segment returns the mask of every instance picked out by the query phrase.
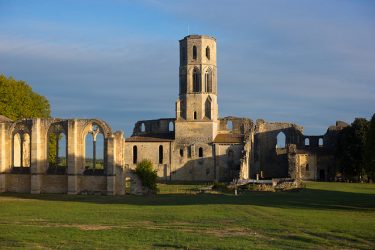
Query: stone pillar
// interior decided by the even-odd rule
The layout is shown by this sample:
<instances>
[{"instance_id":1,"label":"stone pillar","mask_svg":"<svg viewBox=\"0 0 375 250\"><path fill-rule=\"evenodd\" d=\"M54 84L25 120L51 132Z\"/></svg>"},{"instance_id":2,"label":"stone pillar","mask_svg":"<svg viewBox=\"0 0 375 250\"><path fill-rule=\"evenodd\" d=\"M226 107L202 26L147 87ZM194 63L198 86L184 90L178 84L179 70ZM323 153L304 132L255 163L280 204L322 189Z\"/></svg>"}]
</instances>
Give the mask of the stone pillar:
<instances>
[{"instance_id":1,"label":"stone pillar","mask_svg":"<svg viewBox=\"0 0 375 250\"><path fill-rule=\"evenodd\" d=\"M296 152L297 154L297 149L295 144L289 144L287 148L288 162L288 174L291 178L296 180L299 181L300 179L299 169L297 157Z\"/></svg>"},{"instance_id":2,"label":"stone pillar","mask_svg":"<svg viewBox=\"0 0 375 250\"><path fill-rule=\"evenodd\" d=\"M114 195L115 193L115 173L116 153L116 146L115 139L113 135L111 135L107 140L107 153L106 151L107 157L107 164L106 168L107 180L107 195Z\"/></svg>"},{"instance_id":3,"label":"stone pillar","mask_svg":"<svg viewBox=\"0 0 375 250\"><path fill-rule=\"evenodd\" d=\"M75 119L73 120L69 120L68 124L67 135L66 135L68 151L67 159L68 171L67 170L68 176L68 194L76 194L79 192L78 183L78 163L79 157L83 157L81 156L78 150L78 141L77 124L77 120Z\"/></svg>"},{"instance_id":4,"label":"stone pillar","mask_svg":"<svg viewBox=\"0 0 375 250\"><path fill-rule=\"evenodd\" d=\"M6 132L5 125L4 123L0 123L0 193L3 192L5 192L6 188L5 181L6 160L6 146L5 148Z\"/></svg>"},{"instance_id":5,"label":"stone pillar","mask_svg":"<svg viewBox=\"0 0 375 250\"><path fill-rule=\"evenodd\" d=\"M37 119L33 119L33 122L31 132L31 170L30 168L31 176L31 193L34 194L38 194L41 192L42 178L42 165L43 159L41 159L42 152L43 148L41 144L41 119L39 118L35 118Z\"/></svg>"}]
</instances>

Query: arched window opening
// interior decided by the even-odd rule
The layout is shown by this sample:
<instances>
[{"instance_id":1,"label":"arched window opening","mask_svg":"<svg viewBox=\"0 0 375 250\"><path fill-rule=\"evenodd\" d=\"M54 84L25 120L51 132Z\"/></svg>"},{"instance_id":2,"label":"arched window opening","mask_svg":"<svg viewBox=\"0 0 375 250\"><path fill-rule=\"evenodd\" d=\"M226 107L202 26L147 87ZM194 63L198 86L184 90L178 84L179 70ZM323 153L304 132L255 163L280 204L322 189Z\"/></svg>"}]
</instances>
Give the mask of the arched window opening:
<instances>
[{"instance_id":1,"label":"arched window opening","mask_svg":"<svg viewBox=\"0 0 375 250\"><path fill-rule=\"evenodd\" d=\"M277 141L276 148L280 148L281 149L286 147L286 137L284 133L283 132L279 132L277 136Z\"/></svg>"},{"instance_id":2,"label":"arched window opening","mask_svg":"<svg viewBox=\"0 0 375 250\"><path fill-rule=\"evenodd\" d=\"M197 58L197 47L195 46L193 46L193 59L196 60Z\"/></svg>"},{"instance_id":3,"label":"arched window opening","mask_svg":"<svg viewBox=\"0 0 375 250\"><path fill-rule=\"evenodd\" d=\"M233 130L233 123L230 119L228 122L227 120L227 130Z\"/></svg>"},{"instance_id":4,"label":"arched window opening","mask_svg":"<svg viewBox=\"0 0 375 250\"><path fill-rule=\"evenodd\" d=\"M193 76L193 92L200 92L201 90L200 73L198 69L199 68L194 68L192 78Z\"/></svg>"},{"instance_id":5,"label":"arched window opening","mask_svg":"<svg viewBox=\"0 0 375 250\"><path fill-rule=\"evenodd\" d=\"M64 133L57 131L52 132L48 133L48 143L47 147L48 153L48 168L47 173L56 174L65 174L67 165L67 146L66 137Z\"/></svg>"},{"instance_id":6,"label":"arched window opening","mask_svg":"<svg viewBox=\"0 0 375 250\"><path fill-rule=\"evenodd\" d=\"M22 157L21 150L21 135L18 133L14 135L13 140L13 166L16 167L21 167L21 162Z\"/></svg>"},{"instance_id":7,"label":"arched window opening","mask_svg":"<svg viewBox=\"0 0 375 250\"><path fill-rule=\"evenodd\" d=\"M306 171L309 171L309 164L306 164Z\"/></svg>"},{"instance_id":8,"label":"arched window opening","mask_svg":"<svg viewBox=\"0 0 375 250\"><path fill-rule=\"evenodd\" d=\"M174 125L172 121L170 121L168 125L168 130L171 131L169 132L174 131Z\"/></svg>"},{"instance_id":9,"label":"arched window opening","mask_svg":"<svg viewBox=\"0 0 375 250\"><path fill-rule=\"evenodd\" d=\"M205 117L208 117L206 118L211 119L211 99L212 98L208 97L205 102Z\"/></svg>"},{"instance_id":10,"label":"arched window opening","mask_svg":"<svg viewBox=\"0 0 375 250\"><path fill-rule=\"evenodd\" d=\"M137 164L137 156L138 158L137 146L133 146L133 164Z\"/></svg>"},{"instance_id":11,"label":"arched window opening","mask_svg":"<svg viewBox=\"0 0 375 250\"><path fill-rule=\"evenodd\" d=\"M184 155L184 149L181 148L179 152L180 153L180 157L183 157Z\"/></svg>"},{"instance_id":12,"label":"arched window opening","mask_svg":"<svg viewBox=\"0 0 375 250\"><path fill-rule=\"evenodd\" d=\"M197 112L194 112L194 120L198 119L197 118Z\"/></svg>"},{"instance_id":13,"label":"arched window opening","mask_svg":"<svg viewBox=\"0 0 375 250\"><path fill-rule=\"evenodd\" d=\"M323 138L319 138L319 140L318 144L320 147L323 146Z\"/></svg>"},{"instance_id":14,"label":"arched window opening","mask_svg":"<svg viewBox=\"0 0 375 250\"><path fill-rule=\"evenodd\" d=\"M159 147L159 164L163 164L163 147L161 144Z\"/></svg>"},{"instance_id":15,"label":"arched window opening","mask_svg":"<svg viewBox=\"0 0 375 250\"><path fill-rule=\"evenodd\" d=\"M309 138L305 138L305 146L310 146L310 142Z\"/></svg>"},{"instance_id":16,"label":"arched window opening","mask_svg":"<svg viewBox=\"0 0 375 250\"><path fill-rule=\"evenodd\" d=\"M94 155L93 146L94 142L93 137L91 134L87 134L85 140L85 169L92 169L94 168L93 161L93 153Z\"/></svg>"},{"instance_id":17,"label":"arched window opening","mask_svg":"<svg viewBox=\"0 0 375 250\"><path fill-rule=\"evenodd\" d=\"M105 173L105 145L104 136L100 130L99 125L93 124L91 129L86 136L85 141L85 174L92 175L100 175Z\"/></svg>"},{"instance_id":18,"label":"arched window opening","mask_svg":"<svg viewBox=\"0 0 375 250\"><path fill-rule=\"evenodd\" d=\"M202 158L203 156L203 149L201 146L199 149L199 157Z\"/></svg>"},{"instance_id":19,"label":"arched window opening","mask_svg":"<svg viewBox=\"0 0 375 250\"><path fill-rule=\"evenodd\" d=\"M205 92L211 93L212 91L212 73L211 69L207 69L207 71L205 73Z\"/></svg>"},{"instance_id":20,"label":"arched window opening","mask_svg":"<svg viewBox=\"0 0 375 250\"><path fill-rule=\"evenodd\" d=\"M145 132L146 128L145 130L145 124L143 122L141 125L141 132Z\"/></svg>"},{"instance_id":21,"label":"arched window opening","mask_svg":"<svg viewBox=\"0 0 375 250\"><path fill-rule=\"evenodd\" d=\"M208 45L206 48L206 56L209 61L210 59L210 49Z\"/></svg>"},{"instance_id":22,"label":"arched window opening","mask_svg":"<svg viewBox=\"0 0 375 250\"><path fill-rule=\"evenodd\" d=\"M94 157L95 163L94 168L100 170L104 171L104 136L100 133L96 136L95 147L95 159Z\"/></svg>"}]
</instances>

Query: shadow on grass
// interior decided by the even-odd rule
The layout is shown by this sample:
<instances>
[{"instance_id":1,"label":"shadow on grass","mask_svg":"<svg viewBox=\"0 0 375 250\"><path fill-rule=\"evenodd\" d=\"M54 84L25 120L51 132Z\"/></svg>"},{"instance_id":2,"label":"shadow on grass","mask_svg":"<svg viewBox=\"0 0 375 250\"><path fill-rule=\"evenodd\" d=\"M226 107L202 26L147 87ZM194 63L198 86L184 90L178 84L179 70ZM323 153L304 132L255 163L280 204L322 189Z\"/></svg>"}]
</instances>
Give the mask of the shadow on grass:
<instances>
[{"instance_id":1,"label":"shadow on grass","mask_svg":"<svg viewBox=\"0 0 375 250\"><path fill-rule=\"evenodd\" d=\"M17 198L50 201L84 202L100 204L124 204L133 205L156 206L196 205L208 205L212 204L219 205L231 204L234 205L250 205L285 208L318 209L355 210L375 210L375 194L370 194L356 193L337 191L331 191L315 189L305 189L298 192L278 192L274 193L268 192L254 192L246 191L237 196L230 194L200 194L196 195L182 194L161 194L153 196L106 196L84 195L48 194L40 194L36 195L26 194L4 193L0 195L0 197L13 197Z\"/></svg>"}]
</instances>

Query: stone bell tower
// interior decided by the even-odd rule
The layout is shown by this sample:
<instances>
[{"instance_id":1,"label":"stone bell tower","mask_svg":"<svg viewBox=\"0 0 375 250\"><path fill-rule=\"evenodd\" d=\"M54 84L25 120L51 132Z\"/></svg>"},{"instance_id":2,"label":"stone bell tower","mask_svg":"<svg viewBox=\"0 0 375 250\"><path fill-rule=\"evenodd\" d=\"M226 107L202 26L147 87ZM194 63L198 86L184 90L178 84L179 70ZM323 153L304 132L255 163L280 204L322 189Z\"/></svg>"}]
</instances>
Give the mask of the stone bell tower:
<instances>
[{"instance_id":1,"label":"stone bell tower","mask_svg":"<svg viewBox=\"0 0 375 250\"><path fill-rule=\"evenodd\" d=\"M179 93L179 97L176 103L176 140L189 140L194 139L203 142L211 142L215 137L217 133L218 119L217 88L216 46L216 39L212 37L203 35L189 35L180 41Z\"/></svg>"}]
</instances>

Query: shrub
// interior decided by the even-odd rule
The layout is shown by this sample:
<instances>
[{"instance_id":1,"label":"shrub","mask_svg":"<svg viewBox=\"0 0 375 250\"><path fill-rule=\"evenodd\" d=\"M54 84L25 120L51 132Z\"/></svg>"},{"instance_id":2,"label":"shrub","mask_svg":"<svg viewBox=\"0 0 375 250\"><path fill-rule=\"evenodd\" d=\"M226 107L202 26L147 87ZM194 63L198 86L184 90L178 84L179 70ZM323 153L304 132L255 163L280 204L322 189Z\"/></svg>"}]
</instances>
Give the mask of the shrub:
<instances>
[{"instance_id":1,"label":"shrub","mask_svg":"<svg viewBox=\"0 0 375 250\"><path fill-rule=\"evenodd\" d=\"M135 172L140 179L141 179L142 183L143 186L148 188L153 191L157 192L157 187L156 182L157 176L157 172L153 167L153 165L151 161L147 159L145 159L140 162L137 165Z\"/></svg>"}]
</instances>

